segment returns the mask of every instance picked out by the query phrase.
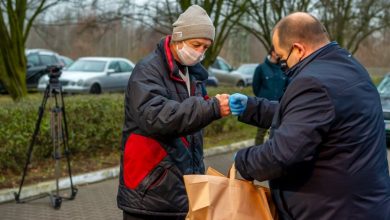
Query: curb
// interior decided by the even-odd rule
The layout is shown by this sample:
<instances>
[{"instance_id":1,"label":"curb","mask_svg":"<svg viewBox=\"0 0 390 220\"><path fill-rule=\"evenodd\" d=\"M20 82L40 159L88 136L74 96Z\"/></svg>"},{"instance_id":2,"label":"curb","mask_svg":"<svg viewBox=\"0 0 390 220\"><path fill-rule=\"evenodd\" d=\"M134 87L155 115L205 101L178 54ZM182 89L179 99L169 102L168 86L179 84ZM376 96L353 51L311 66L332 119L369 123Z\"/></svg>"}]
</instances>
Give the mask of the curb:
<instances>
[{"instance_id":1,"label":"curb","mask_svg":"<svg viewBox=\"0 0 390 220\"><path fill-rule=\"evenodd\" d=\"M93 183L116 177L119 175L119 166L114 167L101 170L83 174L72 176L73 185L80 185ZM22 195L21 199L39 195L45 193L49 193L56 190L56 180L52 180L32 185L26 186L22 188ZM204 157L209 157L239 150L239 149L251 146L254 144L254 139L251 139L227 145L213 147L209 149L204 149ZM0 203L11 201L15 199L14 192L18 192L19 187L4 189L0 190ZM70 182L69 178L61 178L59 181L59 189L65 189L70 188Z\"/></svg>"},{"instance_id":2,"label":"curb","mask_svg":"<svg viewBox=\"0 0 390 220\"><path fill-rule=\"evenodd\" d=\"M254 144L254 139L250 139L248 140L242 141L226 145L213 147L208 149L205 149L204 152L204 157L210 157L216 155L234 151L247 147L255 145Z\"/></svg>"}]
</instances>

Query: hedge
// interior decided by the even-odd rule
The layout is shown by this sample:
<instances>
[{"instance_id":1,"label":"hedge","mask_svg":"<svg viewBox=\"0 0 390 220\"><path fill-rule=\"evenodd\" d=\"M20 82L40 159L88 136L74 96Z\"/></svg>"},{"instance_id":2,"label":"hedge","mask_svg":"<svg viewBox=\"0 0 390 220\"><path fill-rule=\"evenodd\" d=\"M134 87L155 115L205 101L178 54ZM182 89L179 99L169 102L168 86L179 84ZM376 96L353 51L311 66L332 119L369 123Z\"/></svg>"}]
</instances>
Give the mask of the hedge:
<instances>
[{"instance_id":1,"label":"hedge","mask_svg":"<svg viewBox=\"0 0 390 220\"><path fill-rule=\"evenodd\" d=\"M124 100L124 94L105 94L101 95L90 95L64 96L65 107L69 136L69 148L72 155L81 154L96 154L102 151L119 151L120 145L121 130L123 125L124 112L123 108ZM26 160L26 156L38 116L38 109L42 101L41 94L37 93L26 100L17 103L2 101L0 98L0 120L1 124L0 129L0 169L15 172L21 172ZM49 98L43 117L37 138L33 148L32 161L36 161L51 158L53 150L49 124L50 118L50 108L54 106L53 98ZM245 125L237 121L236 117L227 117L223 119L215 121L205 129L205 136L214 137L222 133L229 132L239 131L241 127ZM211 96L226 90L222 88L212 89Z\"/></svg>"},{"instance_id":2,"label":"hedge","mask_svg":"<svg viewBox=\"0 0 390 220\"><path fill-rule=\"evenodd\" d=\"M65 97L65 109L69 135L69 148L72 154L85 153L91 154L95 153L101 149L107 149L118 150L119 148L121 129L123 121L123 96L116 93L116 95L88 96L75 96ZM16 171L20 171L26 160L26 156L38 116L38 108L41 104L41 100L34 99L32 100L27 100L17 103L6 104L2 103L0 110L0 120L2 124L0 128L0 169L10 169ZM32 160L38 160L51 157L53 147L50 132L50 108L54 106L53 100L49 99L45 109L41 124L33 150L33 156Z\"/></svg>"}]
</instances>

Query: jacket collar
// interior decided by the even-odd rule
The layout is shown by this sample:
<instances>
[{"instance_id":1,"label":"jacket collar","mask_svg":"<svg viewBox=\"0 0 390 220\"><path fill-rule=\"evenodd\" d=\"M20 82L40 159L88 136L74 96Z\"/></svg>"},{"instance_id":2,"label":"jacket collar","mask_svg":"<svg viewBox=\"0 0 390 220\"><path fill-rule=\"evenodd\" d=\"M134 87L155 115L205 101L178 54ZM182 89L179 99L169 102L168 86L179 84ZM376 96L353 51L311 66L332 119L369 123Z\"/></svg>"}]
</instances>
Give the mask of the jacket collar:
<instances>
[{"instance_id":1,"label":"jacket collar","mask_svg":"<svg viewBox=\"0 0 390 220\"><path fill-rule=\"evenodd\" d=\"M336 49L340 47L339 46L337 42L333 41L320 48L304 59L302 60L285 73L290 79L294 78L295 77L310 63L316 58L322 55L323 54Z\"/></svg>"},{"instance_id":2,"label":"jacket collar","mask_svg":"<svg viewBox=\"0 0 390 220\"><path fill-rule=\"evenodd\" d=\"M157 47L157 50L161 53L166 65L167 70L168 68L170 79L184 83L185 83L181 78L179 74L179 69L174 58L169 46L171 40L171 36L169 35L167 36L161 40ZM197 80L203 81L207 79L208 77L208 73L206 69L199 63L193 66L188 66L188 70L189 74L195 78Z\"/></svg>"}]
</instances>

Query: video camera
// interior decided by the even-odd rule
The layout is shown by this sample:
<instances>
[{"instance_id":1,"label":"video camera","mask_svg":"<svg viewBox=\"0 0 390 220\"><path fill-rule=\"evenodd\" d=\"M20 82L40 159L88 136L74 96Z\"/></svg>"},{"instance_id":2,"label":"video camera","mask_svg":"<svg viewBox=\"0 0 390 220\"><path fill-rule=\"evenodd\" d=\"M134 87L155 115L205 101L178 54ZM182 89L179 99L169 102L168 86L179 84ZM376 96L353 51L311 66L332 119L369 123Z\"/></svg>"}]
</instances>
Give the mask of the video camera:
<instances>
[{"instance_id":1,"label":"video camera","mask_svg":"<svg viewBox=\"0 0 390 220\"><path fill-rule=\"evenodd\" d=\"M54 84L58 84L59 82L59 77L61 76L62 72L61 73L62 66L54 65L48 65L46 68L47 74L48 72L49 79L49 83Z\"/></svg>"}]
</instances>

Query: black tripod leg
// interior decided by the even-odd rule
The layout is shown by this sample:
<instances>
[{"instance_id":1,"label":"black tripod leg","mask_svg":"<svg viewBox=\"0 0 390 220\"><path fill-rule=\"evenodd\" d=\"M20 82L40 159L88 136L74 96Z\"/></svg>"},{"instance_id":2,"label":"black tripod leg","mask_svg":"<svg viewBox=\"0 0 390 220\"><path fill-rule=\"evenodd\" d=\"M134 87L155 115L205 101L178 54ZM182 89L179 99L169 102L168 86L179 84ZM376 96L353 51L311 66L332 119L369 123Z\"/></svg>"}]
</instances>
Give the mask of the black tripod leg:
<instances>
[{"instance_id":1,"label":"black tripod leg","mask_svg":"<svg viewBox=\"0 0 390 220\"><path fill-rule=\"evenodd\" d=\"M62 202L62 197L61 197L57 195L56 196L50 195L50 199L51 205L52 205L54 209L60 209Z\"/></svg>"},{"instance_id":2,"label":"black tripod leg","mask_svg":"<svg viewBox=\"0 0 390 220\"><path fill-rule=\"evenodd\" d=\"M65 105L62 92L62 88L60 87L59 93L60 95L62 107L63 121L63 130L62 128L63 133L64 153L66 157L67 161L68 172L70 180L71 192L71 196L67 199L72 200L75 198L75 197L78 191L78 190L73 184L71 168L70 159L70 153L68 143L68 131L66 115L65 110Z\"/></svg>"},{"instance_id":3,"label":"black tripod leg","mask_svg":"<svg viewBox=\"0 0 390 220\"><path fill-rule=\"evenodd\" d=\"M70 155L68 143L68 137L69 137L68 133L68 129L65 112L65 106L64 99L61 86L59 87L58 94L60 95L61 107L59 107L58 102L57 96L55 96L56 110L57 110L59 115L57 124L59 125L57 135L61 135L61 138L57 138L57 140L61 140L64 147L64 153L66 157L68 169L68 171L70 183L71 192L70 197L62 197L65 199L73 200L76 196L78 190L73 184L72 175L72 171L70 163Z\"/></svg>"},{"instance_id":4,"label":"black tripod leg","mask_svg":"<svg viewBox=\"0 0 390 220\"><path fill-rule=\"evenodd\" d=\"M51 109L51 114L50 127L52 132L51 137L52 135L53 153L53 158L55 161L55 168L56 188L55 195L50 195L51 203L54 209L59 209L61 206L62 201L62 197L60 196L59 183L59 179L61 175L61 157L62 159L61 150L61 145L63 140L62 123L62 113L61 109L58 104L57 96L57 92L55 90L53 93L55 101L55 107Z\"/></svg>"},{"instance_id":5,"label":"black tripod leg","mask_svg":"<svg viewBox=\"0 0 390 220\"><path fill-rule=\"evenodd\" d=\"M31 160L31 156L33 149L34 144L39 131L45 107L50 91L49 92L50 88L49 85L48 85L45 90L43 99L40 107L39 108L38 114L38 118L36 122L35 129L33 134L32 139L30 143L27 155L26 163L25 164L23 173L20 185L19 184L19 189L18 193L15 192L14 194L16 202L20 203L22 202L20 199L21 191L24 183L25 177L27 173L27 169L29 164Z\"/></svg>"}]
</instances>

